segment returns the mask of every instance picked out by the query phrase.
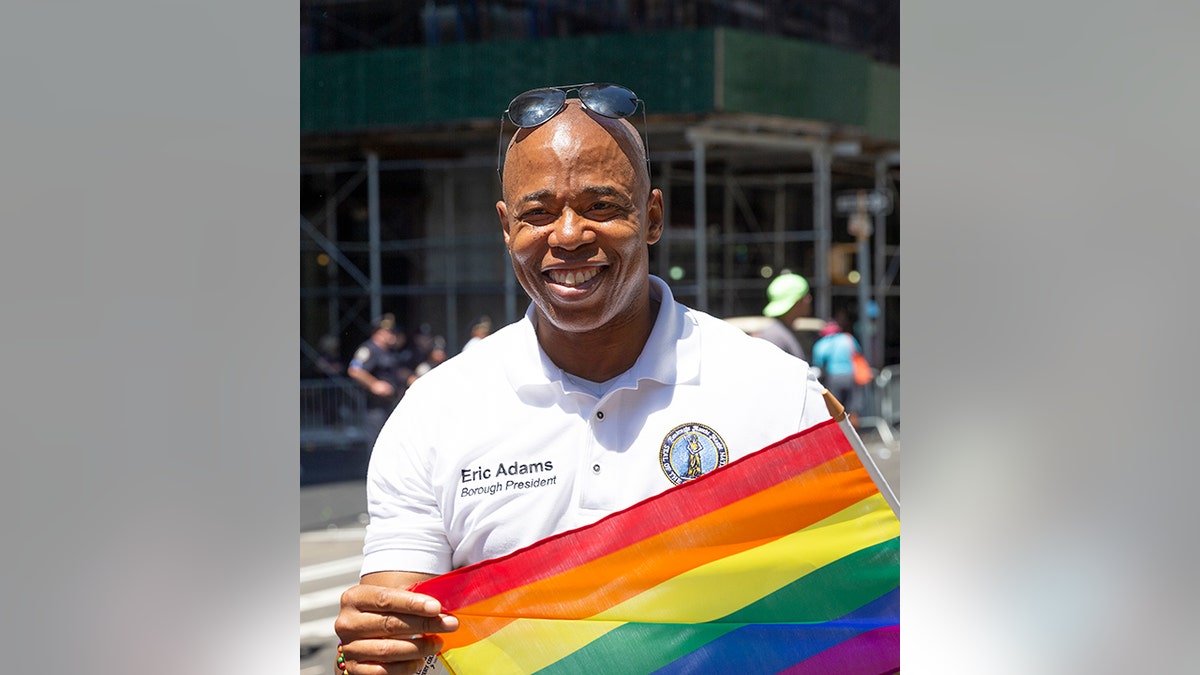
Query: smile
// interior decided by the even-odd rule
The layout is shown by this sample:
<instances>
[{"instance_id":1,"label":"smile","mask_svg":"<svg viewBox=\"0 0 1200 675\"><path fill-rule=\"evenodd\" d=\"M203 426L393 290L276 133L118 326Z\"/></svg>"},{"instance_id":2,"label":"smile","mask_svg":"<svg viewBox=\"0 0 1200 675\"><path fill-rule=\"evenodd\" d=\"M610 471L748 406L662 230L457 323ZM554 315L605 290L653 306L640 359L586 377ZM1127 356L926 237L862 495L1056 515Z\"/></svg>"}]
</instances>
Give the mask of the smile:
<instances>
[{"instance_id":1,"label":"smile","mask_svg":"<svg viewBox=\"0 0 1200 675\"><path fill-rule=\"evenodd\" d=\"M589 267L577 269L557 269L547 270L546 274L553 283L564 286L571 287L577 287L589 281L597 275L601 269L600 267Z\"/></svg>"}]
</instances>

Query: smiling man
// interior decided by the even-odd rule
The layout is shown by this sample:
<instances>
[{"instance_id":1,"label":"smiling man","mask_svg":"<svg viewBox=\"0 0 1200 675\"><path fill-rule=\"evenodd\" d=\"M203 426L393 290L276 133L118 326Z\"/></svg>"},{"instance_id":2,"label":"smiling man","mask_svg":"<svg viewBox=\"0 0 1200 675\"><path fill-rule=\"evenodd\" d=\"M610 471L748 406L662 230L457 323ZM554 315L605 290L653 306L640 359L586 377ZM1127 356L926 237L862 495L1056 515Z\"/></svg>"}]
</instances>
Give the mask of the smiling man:
<instances>
[{"instance_id":1,"label":"smiling man","mask_svg":"<svg viewBox=\"0 0 1200 675\"><path fill-rule=\"evenodd\" d=\"M517 278L536 306L538 343L552 361L566 372L593 382L604 382L628 370L639 357L654 324L659 305L650 295L648 246L658 241L663 229L662 191L651 190L637 133L627 121L591 114L572 99L553 122L517 133L507 155L504 189L505 200L496 205Z\"/></svg>"},{"instance_id":2,"label":"smiling man","mask_svg":"<svg viewBox=\"0 0 1200 675\"><path fill-rule=\"evenodd\" d=\"M438 600L403 590L413 583L465 565L504 555L557 533L588 524L829 418L821 392L806 363L713 317L678 304L663 281L649 274L649 247L662 237L664 212L661 191L651 188L644 143L626 118L640 103L632 92L614 84L537 89L517 97L505 113L518 127L503 161L503 199L496 208L517 279L533 301L523 320L498 330L469 351L448 360L413 385L385 425L374 448L368 476L368 524L361 584L346 591L335 627L342 641L344 673L415 673L440 644L436 633L457 629L458 619L443 614Z\"/></svg>"}]
</instances>

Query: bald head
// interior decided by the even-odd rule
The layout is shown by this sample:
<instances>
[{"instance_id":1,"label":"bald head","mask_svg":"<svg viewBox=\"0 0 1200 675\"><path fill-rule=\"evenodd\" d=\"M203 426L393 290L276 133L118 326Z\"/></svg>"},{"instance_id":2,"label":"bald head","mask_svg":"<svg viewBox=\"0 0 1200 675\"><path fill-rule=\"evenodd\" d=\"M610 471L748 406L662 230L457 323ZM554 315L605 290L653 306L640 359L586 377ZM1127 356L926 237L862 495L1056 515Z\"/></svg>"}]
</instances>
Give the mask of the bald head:
<instances>
[{"instance_id":1,"label":"bald head","mask_svg":"<svg viewBox=\"0 0 1200 675\"><path fill-rule=\"evenodd\" d=\"M504 160L503 187L504 196L508 200L512 171L520 172L529 166L532 153L552 153L566 163L585 162L589 163L604 162L607 169L621 174L632 173L631 177L641 193L649 192L649 180L644 146L640 135L631 123L624 119L612 119L592 112L583 107L578 99L567 99L563 110L543 124L532 128L518 130L511 140Z\"/></svg>"}]
</instances>

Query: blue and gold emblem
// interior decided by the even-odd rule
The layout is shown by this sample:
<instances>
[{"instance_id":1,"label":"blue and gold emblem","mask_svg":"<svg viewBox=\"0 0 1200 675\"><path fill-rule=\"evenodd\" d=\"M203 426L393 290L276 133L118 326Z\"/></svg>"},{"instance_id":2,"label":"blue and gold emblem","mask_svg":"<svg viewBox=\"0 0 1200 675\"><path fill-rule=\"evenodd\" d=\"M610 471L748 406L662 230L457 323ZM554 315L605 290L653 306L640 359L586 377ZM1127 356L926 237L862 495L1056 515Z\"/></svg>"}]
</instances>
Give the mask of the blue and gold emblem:
<instances>
[{"instance_id":1,"label":"blue and gold emblem","mask_svg":"<svg viewBox=\"0 0 1200 675\"><path fill-rule=\"evenodd\" d=\"M660 464L666 476L674 484L678 484L709 472L728 463L728 455L725 443L718 433L710 427L697 423L689 423L678 426L666 435L660 449Z\"/></svg>"}]
</instances>

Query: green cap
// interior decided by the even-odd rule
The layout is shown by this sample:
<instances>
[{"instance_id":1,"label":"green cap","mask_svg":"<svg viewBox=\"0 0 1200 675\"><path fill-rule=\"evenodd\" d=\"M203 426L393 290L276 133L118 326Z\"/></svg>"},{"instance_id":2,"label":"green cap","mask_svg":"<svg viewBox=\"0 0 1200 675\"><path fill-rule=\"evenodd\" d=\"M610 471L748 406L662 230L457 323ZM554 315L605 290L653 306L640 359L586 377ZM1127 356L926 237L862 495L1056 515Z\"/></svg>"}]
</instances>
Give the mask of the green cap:
<instances>
[{"instance_id":1,"label":"green cap","mask_svg":"<svg viewBox=\"0 0 1200 675\"><path fill-rule=\"evenodd\" d=\"M809 285L806 279L798 274L781 274L771 282L767 289L767 294L769 301L763 311L763 315L770 317L779 317L788 311L809 292Z\"/></svg>"}]
</instances>

